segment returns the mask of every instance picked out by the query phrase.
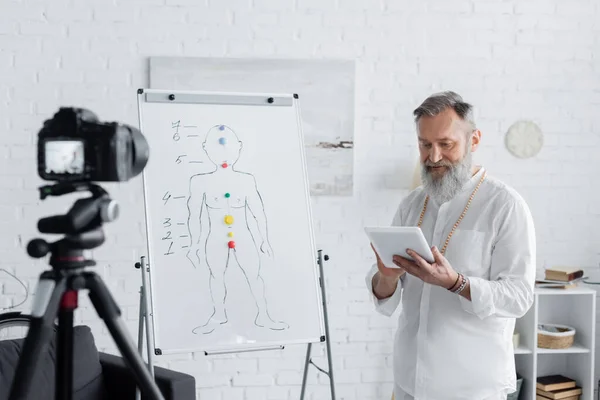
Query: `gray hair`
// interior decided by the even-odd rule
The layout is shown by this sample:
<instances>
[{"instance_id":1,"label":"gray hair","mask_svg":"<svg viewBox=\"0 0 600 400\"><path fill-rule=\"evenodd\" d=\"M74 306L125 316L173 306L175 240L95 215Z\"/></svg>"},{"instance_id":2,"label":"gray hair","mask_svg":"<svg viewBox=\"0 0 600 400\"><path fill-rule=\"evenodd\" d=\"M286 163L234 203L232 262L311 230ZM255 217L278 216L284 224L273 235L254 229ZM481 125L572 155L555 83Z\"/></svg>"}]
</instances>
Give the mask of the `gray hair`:
<instances>
[{"instance_id":1,"label":"gray hair","mask_svg":"<svg viewBox=\"0 0 600 400\"><path fill-rule=\"evenodd\" d=\"M415 124L424 116L435 116L441 113L451 107L461 119L465 121L470 125L471 131L477 128L476 127L473 116L473 109L472 105L464 101L462 97L453 91L446 91L433 94L423 101L420 106L413 111L413 115L415 116Z\"/></svg>"}]
</instances>

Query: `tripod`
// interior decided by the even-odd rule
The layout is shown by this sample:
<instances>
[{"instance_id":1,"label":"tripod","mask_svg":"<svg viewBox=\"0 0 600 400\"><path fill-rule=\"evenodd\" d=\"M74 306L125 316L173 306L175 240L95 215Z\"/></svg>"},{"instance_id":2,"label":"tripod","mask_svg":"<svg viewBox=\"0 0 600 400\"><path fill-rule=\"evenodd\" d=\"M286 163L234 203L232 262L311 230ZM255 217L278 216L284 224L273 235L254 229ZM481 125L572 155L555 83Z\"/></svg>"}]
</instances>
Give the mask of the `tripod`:
<instances>
[{"instance_id":1,"label":"tripod","mask_svg":"<svg viewBox=\"0 0 600 400\"><path fill-rule=\"evenodd\" d=\"M100 246L105 239L101 223L115 220L118 215L118 206L99 185L78 182L74 183L62 183L40 187L40 197L58 196L76 191L89 190L93 197L77 200L67 214L39 219L38 226L39 232L65 234L63 238L50 244L42 239L34 239L28 244L27 251L31 257L40 258L51 254L49 263L52 269L43 272L40 277L31 314L33 318L26 336L11 388L9 400L27 399L40 357L45 354L55 328L54 321L58 314L56 385L55 390L56 400L71 400L73 384L73 313L78 304L78 290L88 289L91 301L98 314L104 321L126 363L133 371L137 383L144 395L153 400L164 399L137 350L121 317L121 311L102 280L95 272L85 271L85 267L97 265L95 261L84 257L82 252Z\"/></svg>"}]
</instances>

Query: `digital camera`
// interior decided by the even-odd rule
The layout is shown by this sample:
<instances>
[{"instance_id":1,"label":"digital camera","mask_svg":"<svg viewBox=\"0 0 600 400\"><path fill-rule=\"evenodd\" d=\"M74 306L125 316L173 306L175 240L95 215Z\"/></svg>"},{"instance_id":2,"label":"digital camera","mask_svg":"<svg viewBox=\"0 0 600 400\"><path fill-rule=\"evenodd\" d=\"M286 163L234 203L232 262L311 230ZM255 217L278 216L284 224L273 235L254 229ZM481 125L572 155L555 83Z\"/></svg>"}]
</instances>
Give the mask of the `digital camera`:
<instances>
[{"instance_id":1,"label":"digital camera","mask_svg":"<svg viewBox=\"0 0 600 400\"><path fill-rule=\"evenodd\" d=\"M126 181L140 173L147 164L149 156L149 147L147 141L139 130L131 126L114 122L100 122L95 114L85 108L71 108L61 107L52 119L46 120L38 135L38 174L43 180L63 182L94 181L115 182Z\"/></svg>"}]
</instances>

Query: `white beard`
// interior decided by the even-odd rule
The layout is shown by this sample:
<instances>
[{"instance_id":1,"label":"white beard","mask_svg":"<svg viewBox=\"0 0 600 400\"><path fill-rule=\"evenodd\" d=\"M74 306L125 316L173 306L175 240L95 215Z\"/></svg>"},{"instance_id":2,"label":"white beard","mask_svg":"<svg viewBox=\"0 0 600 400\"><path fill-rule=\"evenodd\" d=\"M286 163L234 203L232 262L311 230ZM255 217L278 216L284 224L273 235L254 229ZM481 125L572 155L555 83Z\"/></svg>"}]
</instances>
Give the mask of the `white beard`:
<instances>
[{"instance_id":1,"label":"white beard","mask_svg":"<svg viewBox=\"0 0 600 400\"><path fill-rule=\"evenodd\" d=\"M471 178L472 155L469 147L463 159L455 165L445 161L438 163L433 163L427 162L421 165L421 177L425 192L439 204L445 203L455 196ZM439 177L434 177L427 168L429 166L438 166L441 165L448 167L443 176Z\"/></svg>"}]
</instances>

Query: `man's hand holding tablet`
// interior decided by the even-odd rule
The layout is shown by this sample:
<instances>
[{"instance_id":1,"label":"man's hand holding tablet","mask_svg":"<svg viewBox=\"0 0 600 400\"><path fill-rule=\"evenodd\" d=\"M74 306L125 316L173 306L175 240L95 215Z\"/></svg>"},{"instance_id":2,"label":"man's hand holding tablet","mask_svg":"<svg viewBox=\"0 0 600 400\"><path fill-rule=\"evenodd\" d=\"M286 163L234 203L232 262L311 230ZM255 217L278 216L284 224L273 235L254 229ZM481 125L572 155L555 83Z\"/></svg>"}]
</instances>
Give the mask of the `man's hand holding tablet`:
<instances>
[{"instance_id":1,"label":"man's hand holding tablet","mask_svg":"<svg viewBox=\"0 0 600 400\"><path fill-rule=\"evenodd\" d=\"M406 271L402 267L394 268L389 268L385 266L371 242L371 246L375 254L377 261L377 265L379 273L374 275L372 283L374 295L380 300L391 296L395 291L399 280Z\"/></svg>"},{"instance_id":2,"label":"man's hand holding tablet","mask_svg":"<svg viewBox=\"0 0 600 400\"><path fill-rule=\"evenodd\" d=\"M395 292L399 279L407 272L427 283L451 289L456 285L459 275L436 247L429 247L420 229L416 227L388 227L382 228L369 227L364 228L371 241L371 246L376 256L379 273L373 277L373 291L379 299L387 298Z\"/></svg>"}]
</instances>

